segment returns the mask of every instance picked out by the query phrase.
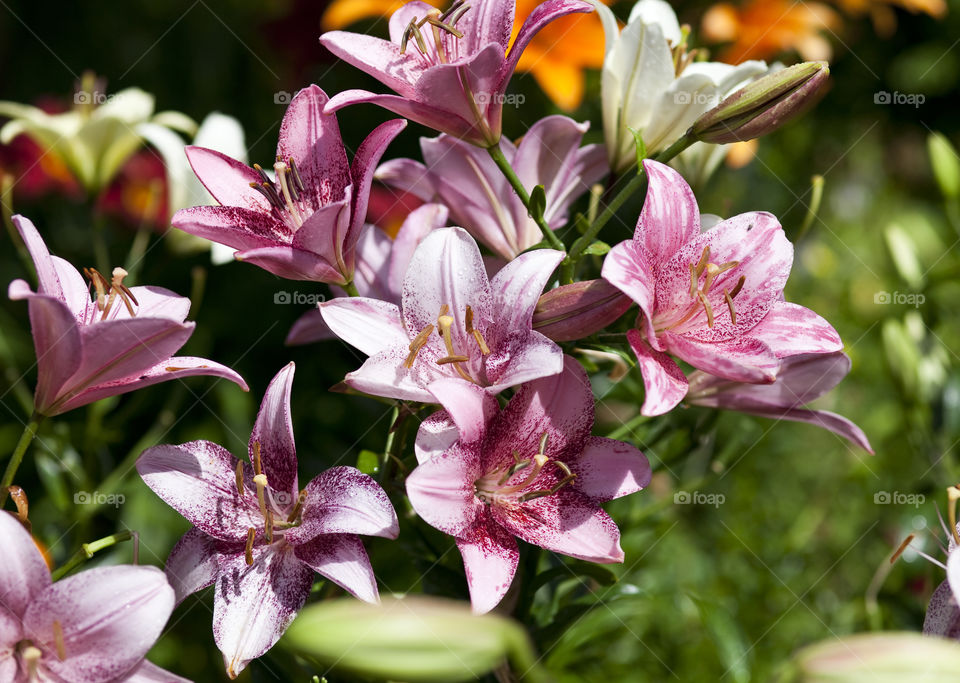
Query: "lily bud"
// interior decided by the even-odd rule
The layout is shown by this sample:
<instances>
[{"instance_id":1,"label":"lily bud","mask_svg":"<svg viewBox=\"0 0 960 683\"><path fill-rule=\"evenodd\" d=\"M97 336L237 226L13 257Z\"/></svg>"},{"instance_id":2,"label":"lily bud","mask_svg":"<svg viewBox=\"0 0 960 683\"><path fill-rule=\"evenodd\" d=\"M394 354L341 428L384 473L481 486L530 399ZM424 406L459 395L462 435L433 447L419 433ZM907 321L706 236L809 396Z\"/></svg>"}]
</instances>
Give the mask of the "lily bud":
<instances>
[{"instance_id":1,"label":"lily bud","mask_svg":"<svg viewBox=\"0 0 960 683\"><path fill-rule=\"evenodd\" d=\"M725 99L715 108L707 112L694 123L689 132L696 140L718 144L722 144L753 139L775 131L803 111L814 95L829 78L829 65L825 62L803 62L770 74L748 84Z\"/></svg>"},{"instance_id":2,"label":"lily bud","mask_svg":"<svg viewBox=\"0 0 960 683\"><path fill-rule=\"evenodd\" d=\"M885 633L858 634L815 644L800 650L780 680L791 683L822 681L828 680L838 683L872 680L893 681L910 680L937 681L954 679L956 675L956 663L960 654L960 645L944 638L934 638L910 632L889 632Z\"/></svg>"},{"instance_id":3,"label":"lily bud","mask_svg":"<svg viewBox=\"0 0 960 683\"><path fill-rule=\"evenodd\" d=\"M632 306L632 300L602 278L560 286L545 293L540 298L533 314L533 329L558 342L579 340L601 330L621 317Z\"/></svg>"},{"instance_id":4,"label":"lily bud","mask_svg":"<svg viewBox=\"0 0 960 683\"><path fill-rule=\"evenodd\" d=\"M493 615L473 615L469 605L433 598L408 597L401 599L385 599L379 606L352 600L327 601L306 608L289 628L284 639L285 644L294 650L366 677L419 681L451 681L472 680L509 659L526 668L534 661L527 636L518 624L507 618Z\"/></svg>"}]
</instances>

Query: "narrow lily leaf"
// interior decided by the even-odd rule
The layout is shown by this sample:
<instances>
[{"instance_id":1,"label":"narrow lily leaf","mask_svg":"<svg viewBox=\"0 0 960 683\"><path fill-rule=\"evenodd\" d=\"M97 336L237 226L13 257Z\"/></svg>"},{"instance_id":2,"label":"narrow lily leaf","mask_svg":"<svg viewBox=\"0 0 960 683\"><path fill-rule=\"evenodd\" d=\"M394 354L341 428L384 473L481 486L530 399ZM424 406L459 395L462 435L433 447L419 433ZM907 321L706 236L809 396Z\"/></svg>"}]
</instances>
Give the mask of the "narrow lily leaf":
<instances>
[{"instance_id":1,"label":"narrow lily leaf","mask_svg":"<svg viewBox=\"0 0 960 683\"><path fill-rule=\"evenodd\" d=\"M751 651L739 626L731 614L718 604L689 595L699 611L701 619L716 647L718 656L726 671L736 683L748 683L751 679L750 665L752 660L749 655Z\"/></svg>"},{"instance_id":2,"label":"narrow lily leaf","mask_svg":"<svg viewBox=\"0 0 960 683\"><path fill-rule=\"evenodd\" d=\"M640 131L634 128L628 127L629 132L633 135L636 148L637 171L638 175L641 171L643 162L648 156L645 142Z\"/></svg>"}]
</instances>

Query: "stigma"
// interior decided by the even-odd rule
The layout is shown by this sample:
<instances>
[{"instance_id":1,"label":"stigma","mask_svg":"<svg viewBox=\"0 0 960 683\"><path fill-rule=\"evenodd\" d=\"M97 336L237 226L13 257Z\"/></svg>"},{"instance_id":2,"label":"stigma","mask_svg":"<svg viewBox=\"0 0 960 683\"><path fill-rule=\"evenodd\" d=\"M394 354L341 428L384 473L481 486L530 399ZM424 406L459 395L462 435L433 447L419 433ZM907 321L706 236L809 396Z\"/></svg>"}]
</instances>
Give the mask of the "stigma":
<instances>
[{"instance_id":1,"label":"stigma","mask_svg":"<svg viewBox=\"0 0 960 683\"><path fill-rule=\"evenodd\" d=\"M112 272L110 281L95 268L84 268L84 273L91 283L96 293L96 310L100 315L99 321L107 320L110 313L119 298L131 317L135 317L136 313L134 306L139 307L139 303L129 288L123 284L123 280L129 273L121 267L115 267Z\"/></svg>"}]
</instances>

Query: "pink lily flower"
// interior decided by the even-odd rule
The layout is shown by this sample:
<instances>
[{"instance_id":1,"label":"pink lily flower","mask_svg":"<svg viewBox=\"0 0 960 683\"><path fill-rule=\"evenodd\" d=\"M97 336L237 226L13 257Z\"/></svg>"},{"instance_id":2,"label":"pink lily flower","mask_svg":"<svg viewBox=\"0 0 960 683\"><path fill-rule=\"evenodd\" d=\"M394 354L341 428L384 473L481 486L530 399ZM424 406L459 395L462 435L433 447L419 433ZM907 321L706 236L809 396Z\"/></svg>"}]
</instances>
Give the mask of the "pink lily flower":
<instances>
[{"instance_id":1,"label":"pink lily flower","mask_svg":"<svg viewBox=\"0 0 960 683\"><path fill-rule=\"evenodd\" d=\"M946 578L934 591L929 602L923 626L923 634L960 640L960 555L957 551L960 534L960 524L956 525L951 533L951 527L946 524L938 511L941 525L946 537L946 546L942 542L938 543L946 556L945 563L919 550L916 551L919 555L947 572ZM913 537L909 537L901 547L901 551L908 546ZM952 495L948 505L957 506Z\"/></svg>"},{"instance_id":2,"label":"pink lily flower","mask_svg":"<svg viewBox=\"0 0 960 683\"><path fill-rule=\"evenodd\" d=\"M174 607L174 592L163 573L155 567L135 566L115 566L90 569L52 583L49 568L30 535L12 515L0 510L0 545L4 550L4 559L0 566L0 680L9 683L32 683L36 681L69 681L73 683L146 683L151 680L169 683L190 683L152 664L143 658L159 637Z\"/></svg>"},{"instance_id":3,"label":"pink lily flower","mask_svg":"<svg viewBox=\"0 0 960 683\"><path fill-rule=\"evenodd\" d=\"M846 418L828 411L807 409L802 407L831 391L850 372L851 359L843 352L824 354L803 354L782 359L775 382L768 384L751 384L731 381L697 370L688 377L689 388L685 402L695 405L736 411L777 420L787 420L814 424L841 436L872 454L873 450L866 436L858 426Z\"/></svg>"},{"instance_id":4,"label":"pink lily flower","mask_svg":"<svg viewBox=\"0 0 960 683\"><path fill-rule=\"evenodd\" d=\"M381 229L371 226L364 231L358 243L354 284L359 295L396 304L400 304L403 279L415 249L428 233L447 225L448 209L440 204L425 204L412 211L404 221L394 239ZM284 342L289 345L306 344L336 337L323 320L320 308L312 308L295 322ZM347 295L344 291L334 286L332 289L336 297Z\"/></svg>"},{"instance_id":5,"label":"pink lily flower","mask_svg":"<svg viewBox=\"0 0 960 683\"><path fill-rule=\"evenodd\" d=\"M171 220L174 227L238 250L235 258L252 263L282 278L345 284L353 279L356 244L362 231L374 169L387 146L407 124L399 118L382 124L365 139L349 165L335 116L322 113L329 97L315 84L299 92L291 102L282 121L273 178L257 165L253 168L213 150L189 145L185 152L196 175L221 206L203 206L179 210Z\"/></svg>"},{"instance_id":6,"label":"pink lily flower","mask_svg":"<svg viewBox=\"0 0 960 683\"><path fill-rule=\"evenodd\" d=\"M444 13L425 2L410 2L395 11L389 21L390 41L362 34L339 31L324 33L319 40L333 54L375 78L399 94L377 94L362 90L351 90L339 93L327 104L326 111L333 112L355 103L373 103L408 119L482 147L495 146L501 137L502 110L507 86L522 53L532 38L549 23L558 18L575 12L590 13L593 6L579 0L547 0L529 15L508 52L516 2L508 0L458 0Z\"/></svg>"},{"instance_id":7,"label":"pink lily flower","mask_svg":"<svg viewBox=\"0 0 960 683\"><path fill-rule=\"evenodd\" d=\"M508 261L543 239L542 233L500 170L485 151L448 135L421 139L421 149L426 165L410 159L389 160L377 169L376 178L391 186L411 193L426 201L437 201L449 207L453 222L467 230L474 238ZM544 216L551 228L557 230L566 224L570 205L608 172L605 148L601 145L579 146L590 123L579 124L566 116L549 116L534 123L516 147L507 140L501 141L501 149L525 187L544 186L546 197Z\"/></svg>"},{"instance_id":8,"label":"pink lily flower","mask_svg":"<svg viewBox=\"0 0 960 683\"><path fill-rule=\"evenodd\" d=\"M78 271L64 259L51 255L39 233L30 220L22 216L14 216L13 221L25 243L36 268L39 284L35 293L23 279L12 280L7 291L11 300L27 299L38 366L34 408L38 415L54 416L106 397L125 393L156 383L194 375L210 375L229 379L246 391L248 387L242 378L231 369L207 359L192 357L171 357L187 342L196 324L185 321L191 301L164 288L145 286L126 287L122 281L127 272L117 267L109 280L94 269L85 269L97 295L91 300L90 289Z\"/></svg>"},{"instance_id":9,"label":"pink lily flower","mask_svg":"<svg viewBox=\"0 0 960 683\"><path fill-rule=\"evenodd\" d=\"M358 391L379 396L432 403L436 401L429 388L433 381L452 377L463 383L482 387L491 393L563 370L562 350L554 342L532 329L533 312L545 284L564 256L563 252L545 249L535 250L516 258L489 280L476 242L462 228L446 228L432 231L416 249L404 277L401 306L375 299L359 297L336 299L319 304L324 320L339 338L370 356L361 368L347 375L344 382Z\"/></svg>"},{"instance_id":10,"label":"pink lily flower","mask_svg":"<svg viewBox=\"0 0 960 683\"><path fill-rule=\"evenodd\" d=\"M600 508L600 503L641 490L650 483L651 472L646 456L628 443L592 436L594 400L589 380L580 363L566 356L562 373L523 384L501 412L495 398L478 388L449 380L439 380L430 387L443 409L422 423L415 447L419 465L406 480L406 490L412 506L424 521L455 538L463 559L474 612L485 613L500 603L513 581L519 554L515 537L551 551L598 563L623 562L617 524Z\"/></svg>"},{"instance_id":11,"label":"pink lily flower","mask_svg":"<svg viewBox=\"0 0 960 683\"><path fill-rule=\"evenodd\" d=\"M782 358L800 354L839 352L843 342L829 323L809 309L782 300L782 293L792 265L793 249L776 218L767 212L745 213L720 222L701 232L701 218L693 192L678 172L663 164L648 160L643 163L650 184L633 239L617 244L605 258L601 276L639 304L642 316L641 329L628 331L628 340L638 360L647 391L641 414L660 415L675 407L687 392L687 380L668 352L706 372L733 381L753 383L774 382Z\"/></svg>"},{"instance_id":12,"label":"pink lily flower","mask_svg":"<svg viewBox=\"0 0 960 683\"><path fill-rule=\"evenodd\" d=\"M151 489L195 526L180 539L167 559L166 572L179 600L216 582L213 630L229 676L234 679L250 660L262 655L275 644L308 598L316 571L365 602L376 602L379 598L372 567L358 534L397 538L398 520L386 494L372 478L351 467L334 467L313 478L302 491L298 489L296 452L290 413L290 396L295 367L292 362L278 373L267 389L249 441L249 462L241 461L217 444L205 441L156 446L145 451L137 462L138 472Z\"/></svg>"}]
</instances>

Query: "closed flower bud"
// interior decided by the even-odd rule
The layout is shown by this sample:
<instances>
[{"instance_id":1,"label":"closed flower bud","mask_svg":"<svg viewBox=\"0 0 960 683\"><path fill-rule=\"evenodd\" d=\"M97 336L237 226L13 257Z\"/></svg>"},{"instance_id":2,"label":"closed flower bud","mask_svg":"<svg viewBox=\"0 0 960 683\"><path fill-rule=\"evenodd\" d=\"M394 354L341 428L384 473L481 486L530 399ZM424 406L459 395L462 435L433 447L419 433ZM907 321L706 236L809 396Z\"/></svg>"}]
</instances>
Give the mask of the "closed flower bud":
<instances>
[{"instance_id":1,"label":"closed flower bud","mask_svg":"<svg viewBox=\"0 0 960 683\"><path fill-rule=\"evenodd\" d=\"M621 317L632 306L632 300L603 279L578 282L558 287L543 294L538 301L533 317L533 329L558 342L578 340L600 331Z\"/></svg>"},{"instance_id":2,"label":"closed flower bud","mask_svg":"<svg viewBox=\"0 0 960 683\"><path fill-rule=\"evenodd\" d=\"M699 141L721 144L753 139L773 132L806 109L812 98L829 77L829 65L825 62L805 62L778 71L750 83L723 100L718 106L701 116L692 126L689 133Z\"/></svg>"}]
</instances>

